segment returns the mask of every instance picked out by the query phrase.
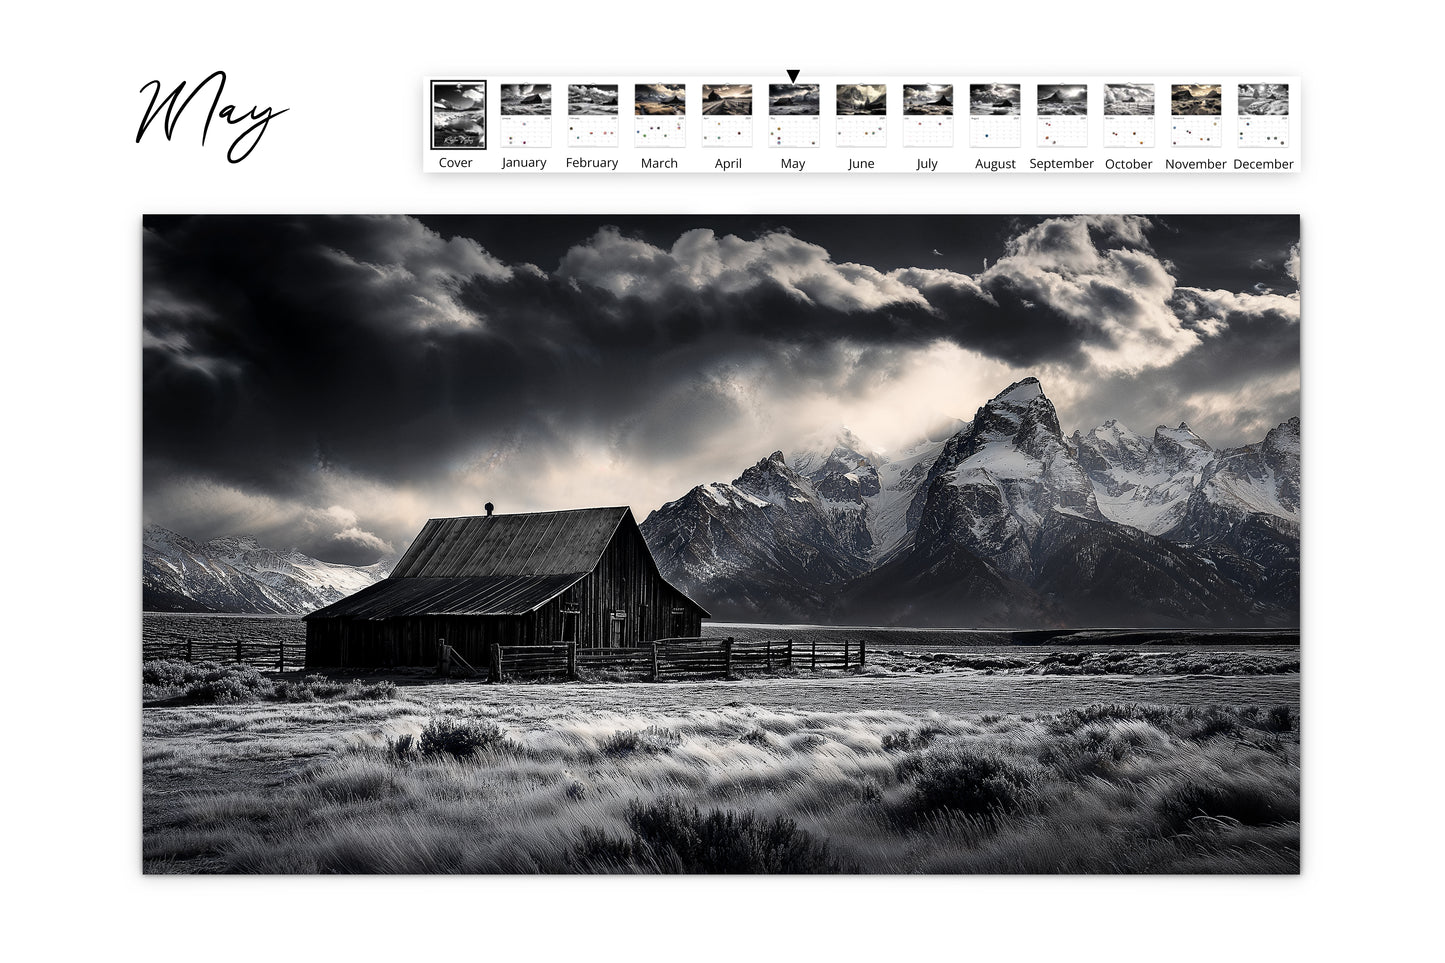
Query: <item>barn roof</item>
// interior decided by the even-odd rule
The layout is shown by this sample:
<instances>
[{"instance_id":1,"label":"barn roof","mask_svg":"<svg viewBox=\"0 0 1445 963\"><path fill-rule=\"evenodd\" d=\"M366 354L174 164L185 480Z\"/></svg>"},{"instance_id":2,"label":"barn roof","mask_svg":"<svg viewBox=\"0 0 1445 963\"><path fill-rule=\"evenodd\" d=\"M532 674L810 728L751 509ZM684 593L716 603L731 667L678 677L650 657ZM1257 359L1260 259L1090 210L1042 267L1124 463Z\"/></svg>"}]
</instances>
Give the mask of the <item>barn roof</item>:
<instances>
[{"instance_id":1,"label":"barn roof","mask_svg":"<svg viewBox=\"0 0 1445 963\"><path fill-rule=\"evenodd\" d=\"M626 506L539 513L430 519L394 568L389 577L307 615L305 619L338 617L367 619L448 615L518 615L531 612L552 600L596 568L620 525L632 515Z\"/></svg>"},{"instance_id":2,"label":"barn roof","mask_svg":"<svg viewBox=\"0 0 1445 963\"><path fill-rule=\"evenodd\" d=\"M594 569L622 521L631 511L625 506L539 513L430 519L393 570L391 578L571 575L578 577Z\"/></svg>"},{"instance_id":3,"label":"barn roof","mask_svg":"<svg viewBox=\"0 0 1445 963\"><path fill-rule=\"evenodd\" d=\"M519 615L532 611L554 598L580 579L580 574L540 576L418 577L384 579L313 613L307 617L345 617L366 619L396 617L437 616Z\"/></svg>"}]
</instances>

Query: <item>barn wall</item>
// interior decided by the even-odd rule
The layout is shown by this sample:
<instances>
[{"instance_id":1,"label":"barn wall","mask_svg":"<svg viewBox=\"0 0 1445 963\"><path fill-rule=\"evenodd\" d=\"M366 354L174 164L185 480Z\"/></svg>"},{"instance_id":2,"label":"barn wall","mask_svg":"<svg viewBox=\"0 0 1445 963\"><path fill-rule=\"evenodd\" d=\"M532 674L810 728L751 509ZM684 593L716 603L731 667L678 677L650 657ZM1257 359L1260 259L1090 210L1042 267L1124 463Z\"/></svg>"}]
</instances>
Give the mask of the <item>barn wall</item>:
<instances>
[{"instance_id":1,"label":"barn wall","mask_svg":"<svg viewBox=\"0 0 1445 963\"><path fill-rule=\"evenodd\" d=\"M427 616L370 620L340 618L307 620L307 668L345 667L427 666L437 664L439 643L443 640L457 650L463 659L480 670L490 665L490 649L493 644L512 645L533 643L535 634L529 618L518 616L470 617L446 617Z\"/></svg>"}]
</instances>

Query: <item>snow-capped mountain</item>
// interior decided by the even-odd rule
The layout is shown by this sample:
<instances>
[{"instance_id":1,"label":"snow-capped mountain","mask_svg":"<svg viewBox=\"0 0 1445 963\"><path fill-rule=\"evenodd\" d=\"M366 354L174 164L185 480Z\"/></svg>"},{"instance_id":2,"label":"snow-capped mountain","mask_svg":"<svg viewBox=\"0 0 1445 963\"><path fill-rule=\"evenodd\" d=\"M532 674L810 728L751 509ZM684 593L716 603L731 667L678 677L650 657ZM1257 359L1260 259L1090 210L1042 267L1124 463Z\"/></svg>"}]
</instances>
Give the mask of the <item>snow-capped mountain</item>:
<instances>
[{"instance_id":1,"label":"snow-capped mountain","mask_svg":"<svg viewBox=\"0 0 1445 963\"><path fill-rule=\"evenodd\" d=\"M223 537L201 543L155 525L145 530L143 538L143 608L148 611L189 611L267 614L304 614L351 594L390 574L390 559L363 567L320 561L297 551L279 552L265 548L250 536Z\"/></svg>"},{"instance_id":2,"label":"snow-capped mountain","mask_svg":"<svg viewBox=\"0 0 1445 963\"><path fill-rule=\"evenodd\" d=\"M705 485L654 513L641 526L665 575L721 617L807 618L928 624L1025 625L1292 625L1298 618L1299 419L1276 428L1260 444L1217 451L1185 425L1158 428L1148 440L1115 421L1065 439L1055 410L1036 378L1024 378L988 401L969 423L955 422L893 456L873 450L847 429L811 440L786 460L777 452L729 484Z\"/></svg>"},{"instance_id":3,"label":"snow-capped mountain","mask_svg":"<svg viewBox=\"0 0 1445 963\"><path fill-rule=\"evenodd\" d=\"M1175 429L1160 425L1149 441L1112 419L1084 436L1076 431L1071 439L1078 460L1088 473L1101 512L1110 519L1159 536L1180 523L1189 496L1199 485L1204 468L1214 459L1216 453L1183 422Z\"/></svg>"},{"instance_id":4,"label":"snow-capped mountain","mask_svg":"<svg viewBox=\"0 0 1445 963\"><path fill-rule=\"evenodd\" d=\"M836 518L810 482L788 466L780 450L750 467L732 482L701 485L650 514L641 528L665 576L686 591L706 586L713 613L724 611L735 617L801 617L819 608L828 587L853 578L868 568L859 545L866 547L867 534L846 511Z\"/></svg>"}]
</instances>

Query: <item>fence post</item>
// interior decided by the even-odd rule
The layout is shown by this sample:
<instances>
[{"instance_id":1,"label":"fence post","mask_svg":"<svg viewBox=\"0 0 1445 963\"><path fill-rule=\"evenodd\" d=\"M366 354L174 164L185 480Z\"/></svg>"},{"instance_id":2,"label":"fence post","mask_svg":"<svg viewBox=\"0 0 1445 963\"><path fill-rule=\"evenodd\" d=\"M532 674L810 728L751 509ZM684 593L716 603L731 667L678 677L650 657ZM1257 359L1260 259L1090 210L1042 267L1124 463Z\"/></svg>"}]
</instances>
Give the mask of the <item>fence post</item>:
<instances>
[{"instance_id":1,"label":"fence post","mask_svg":"<svg viewBox=\"0 0 1445 963\"><path fill-rule=\"evenodd\" d=\"M285 673L285 644L283 639L279 644L278 672Z\"/></svg>"},{"instance_id":2,"label":"fence post","mask_svg":"<svg viewBox=\"0 0 1445 963\"><path fill-rule=\"evenodd\" d=\"M650 677L648 681L657 682L659 678L659 643L655 641L651 645L651 656Z\"/></svg>"},{"instance_id":3,"label":"fence post","mask_svg":"<svg viewBox=\"0 0 1445 963\"><path fill-rule=\"evenodd\" d=\"M239 637L236 643L236 650L235 661L239 664L242 660L242 652L243 642Z\"/></svg>"},{"instance_id":4,"label":"fence post","mask_svg":"<svg viewBox=\"0 0 1445 963\"><path fill-rule=\"evenodd\" d=\"M772 669L772 645L771 640L766 640L766 668L769 673Z\"/></svg>"},{"instance_id":5,"label":"fence post","mask_svg":"<svg viewBox=\"0 0 1445 963\"><path fill-rule=\"evenodd\" d=\"M786 642L786 668L790 670L793 668L793 641L789 638Z\"/></svg>"},{"instance_id":6,"label":"fence post","mask_svg":"<svg viewBox=\"0 0 1445 963\"><path fill-rule=\"evenodd\" d=\"M723 648L724 654L724 661L725 677L731 678L732 674L732 646L734 641L732 637L726 637Z\"/></svg>"},{"instance_id":7,"label":"fence post","mask_svg":"<svg viewBox=\"0 0 1445 963\"><path fill-rule=\"evenodd\" d=\"M843 666L845 670L849 667L850 661L849 641L845 637L843 652Z\"/></svg>"},{"instance_id":8,"label":"fence post","mask_svg":"<svg viewBox=\"0 0 1445 963\"><path fill-rule=\"evenodd\" d=\"M193 640L188 639L186 643L186 662L193 662Z\"/></svg>"},{"instance_id":9,"label":"fence post","mask_svg":"<svg viewBox=\"0 0 1445 963\"><path fill-rule=\"evenodd\" d=\"M494 643L491 647L491 657L490 681L498 682L502 682L502 650L500 644Z\"/></svg>"},{"instance_id":10,"label":"fence post","mask_svg":"<svg viewBox=\"0 0 1445 963\"><path fill-rule=\"evenodd\" d=\"M858 654L859 666L864 668L866 661L866 639L860 639Z\"/></svg>"},{"instance_id":11,"label":"fence post","mask_svg":"<svg viewBox=\"0 0 1445 963\"><path fill-rule=\"evenodd\" d=\"M811 642L811 671L816 671L817 667L817 644L816 637L814 637Z\"/></svg>"},{"instance_id":12,"label":"fence post","mask_svg":"<svg viewBox=\"0 0 1445 963\"><path fill-rule=\"evenodd\" d=\"M569 680L575 680L577 677L577 644L575 641L567 643L567 672Z\"/></svg>"}]
</instances>

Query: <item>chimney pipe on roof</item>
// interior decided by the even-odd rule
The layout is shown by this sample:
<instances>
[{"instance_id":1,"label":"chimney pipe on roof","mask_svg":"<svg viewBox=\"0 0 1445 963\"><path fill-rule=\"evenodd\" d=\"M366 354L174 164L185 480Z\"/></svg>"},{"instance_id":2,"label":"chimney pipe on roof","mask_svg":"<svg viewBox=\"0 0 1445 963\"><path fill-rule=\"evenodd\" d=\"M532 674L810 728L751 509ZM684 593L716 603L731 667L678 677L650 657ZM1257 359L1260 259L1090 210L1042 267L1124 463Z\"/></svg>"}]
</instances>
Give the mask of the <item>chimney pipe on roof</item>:
<instances>
[{"instance_id":1,"label":"chimney pipe on roof","mask_svg":"<svg viewBox=\"0 0 1445 963\"><path fill-rule=\"evenodd\" d=\"M487 502L484 506L486 513L487 517L492 517L494 510L494 506L491 502Z\"/></svg>"}]
</instances>

